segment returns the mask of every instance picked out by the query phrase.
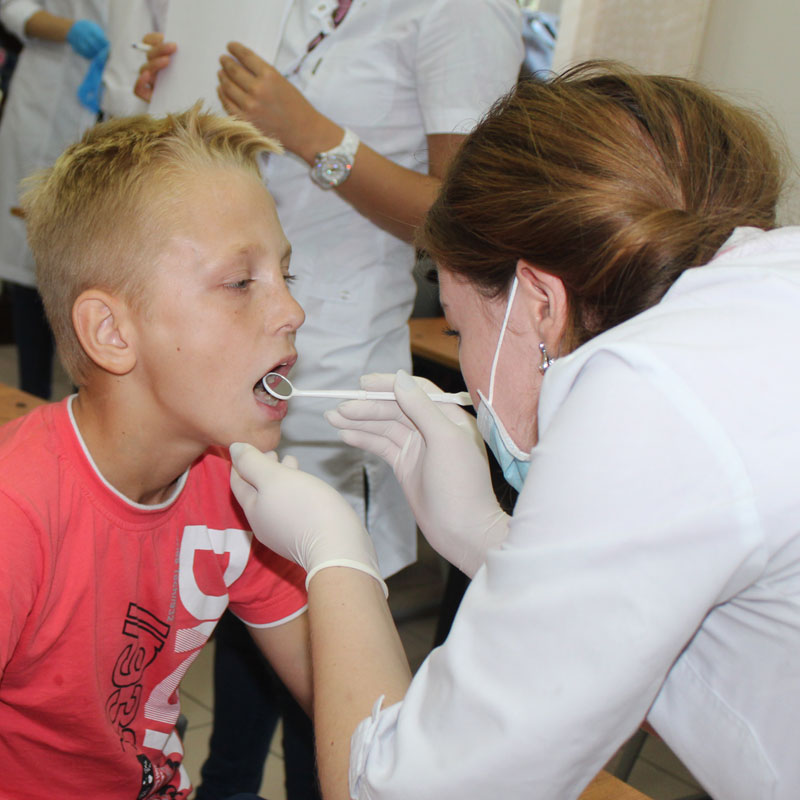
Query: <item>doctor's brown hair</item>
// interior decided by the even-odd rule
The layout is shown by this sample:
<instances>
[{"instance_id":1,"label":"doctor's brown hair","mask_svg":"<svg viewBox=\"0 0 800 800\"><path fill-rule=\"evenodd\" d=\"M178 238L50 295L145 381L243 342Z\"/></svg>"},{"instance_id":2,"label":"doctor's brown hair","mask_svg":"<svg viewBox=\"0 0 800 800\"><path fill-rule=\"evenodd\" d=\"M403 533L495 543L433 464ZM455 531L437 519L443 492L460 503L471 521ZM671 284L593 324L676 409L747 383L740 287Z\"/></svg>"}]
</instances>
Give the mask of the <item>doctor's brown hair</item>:
<instances>
[{"instance_id":1,"label":"doctor's brown hair","mask_svg":"<svg viewBox=\"0 0 800 800\"><path fill-rule=\"evenodd\" d=\"M547 82L525 81L499 101L460 147L420 232L418 244L438 265L466 279L489 298L507 292L520 258L563 280L570 313L561 354L656 304L685 269L706 264L737 226L775 227L775 208L783 181L782 162L763 121L754 113L736 107L695 82L674 77L643 75L611 61L582 64Z\"/></svg>"},{"instance_id":2,"label":"doctor's brown hair","mask_svg":"<svg viewBox=\"0 0 800 800\"><path fill-rule=\"evenodd\" d=\"M28 188L22 199L28 238L36 263L37 283L64 367L76 385L85 384L91 363L72 328L72 305L86 289L101 289L124 300L138 312L147 312L149 278L170 235L170 210L188 188L190 175L212 169L245 171L261 183L258 159L261 152L282 152L279 143L264 136L250 123L202 111L199 103L190 110L160 118L144 115L113 119L92 127L79 141L67 148L51 168L41 171L27 180Z\"/></svg>"}]
</instances>

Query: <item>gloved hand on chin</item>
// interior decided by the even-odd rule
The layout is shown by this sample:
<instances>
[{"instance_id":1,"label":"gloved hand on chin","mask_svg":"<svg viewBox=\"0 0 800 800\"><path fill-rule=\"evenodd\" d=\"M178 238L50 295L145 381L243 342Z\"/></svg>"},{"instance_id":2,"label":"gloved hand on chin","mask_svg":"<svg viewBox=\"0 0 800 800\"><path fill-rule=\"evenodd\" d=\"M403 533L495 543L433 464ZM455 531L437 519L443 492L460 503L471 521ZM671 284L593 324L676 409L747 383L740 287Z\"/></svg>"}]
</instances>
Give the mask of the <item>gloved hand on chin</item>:
<instances>
[{"instance_id":1,"label":"gloved hand on chin","mask_svg":"<svg viewBox=\"0 0 800 800\"><path fill-rule=\"evenodd\" d=\"M369 573L380 582L386 595L388 591L381 577L373 544L365 528L351 506L336 490L320 479L297 469L297 460L288 455L282 464L274 452L262 453L249 444L235 443L229 447L234 467L231 472L231 488L246 515L255 536L266 546L282 556L300 565L307 572L306 587L318 570L333 566L349 567Z\"/></svg>"},{"instance_id":2,"label":"gloved hand on chin","mask_svg":"<svg viewBox=\"0 0 800 800\"><path fill-rule=\"evenodd\" d=\"M396 374L373 374L362 377L361 388L376 391L395 390L396 401L355 400L341 403L336 410L324 413L328 422L342 431L341 437L345 442L381 457L392 467L414 512L419 527L432 547L447 560L471 577L483 563L489 549L500 544L507 536L509 516L500 508L492 487L486 450L474 417L455 405L432 402L427 394L441 391L432 383L401 371Z\"/></svg>"}]
</instances>

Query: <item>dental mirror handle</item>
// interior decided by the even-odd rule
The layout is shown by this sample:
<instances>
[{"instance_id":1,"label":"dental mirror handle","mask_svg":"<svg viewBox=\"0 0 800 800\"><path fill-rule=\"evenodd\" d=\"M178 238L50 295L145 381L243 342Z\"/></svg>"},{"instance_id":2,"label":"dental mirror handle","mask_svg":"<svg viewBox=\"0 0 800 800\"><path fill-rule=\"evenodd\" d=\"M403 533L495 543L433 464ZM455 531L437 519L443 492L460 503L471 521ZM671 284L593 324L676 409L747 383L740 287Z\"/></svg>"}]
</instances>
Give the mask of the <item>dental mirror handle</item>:
<instances>
[{"instance_id":1,"label":"dental mirror handle","mask_svg":"<svg viewBox=\"0 0 800 800\"><path fill-rule=\"evenodd\" d=\"M385 392L361 390L307 390L293 389L293 396L320 397L324 398L370 400L396 400L394 392ZM458 393L436 393L427 395L434 402L452 403L464 406L472 405L472 401L468 392L460 392Z\"/></svg>"}]
</instances>

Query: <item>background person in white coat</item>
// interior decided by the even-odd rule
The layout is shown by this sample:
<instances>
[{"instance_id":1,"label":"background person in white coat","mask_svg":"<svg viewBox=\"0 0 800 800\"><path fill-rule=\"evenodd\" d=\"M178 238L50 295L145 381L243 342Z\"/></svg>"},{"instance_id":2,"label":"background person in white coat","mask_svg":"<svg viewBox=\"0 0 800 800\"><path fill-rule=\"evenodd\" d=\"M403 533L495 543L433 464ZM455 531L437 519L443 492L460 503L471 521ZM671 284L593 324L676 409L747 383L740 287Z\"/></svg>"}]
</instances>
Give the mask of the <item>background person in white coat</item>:
<instances>
[{"instance_id":1,"label":"background person in white coat","mask_svg":"<svg viewBox=\"0 0 800 800\"><path fill-rule=\"evenodd\" d=\"M781 166L758 119L693 83L672 77L643 77L619 67L590 65L547 83L524 83L461 146L419 239L438 266L441 298L449 324L459 335L461 370L478 411L477 422L457 408L434 404L408 375L366 377L367 388L395 388L398 401L350 401L327 415L346 441L381 455L393 466L427 538L442 554L474 577L446 640L410 678L361 522L330 487L245 445L234 445L233 488L259 538L307 569L320 775L326 799L574 798L645 717L713 797L719 800L792 800L800 783L795 734L800 708L800 370L800 228L773 229ZM483 437L520 495L511 518L501 513L490 487Z\"/></svg>"},{"instance_id":2,"label":"background person in white coat","mask_svg":"<svg viewBox=\"0 0 800 800\"><path fill-rule=\"evenodd\" d=\"M97 113L79 102L77 93L87 74L91 60L107 44L104 33L108 0L0 0L0 21L23 42L23 47L11 84L0 124L0 277L11 291L12 313L20 367L20 388L45 398L50 396L53 353L52 337L35 286L34 261L27 244L24 221L15 211L19 206L19 182L36 170L49 165L97 119Z\"/></svg>"},{"instance_id":3,"label":"background person in white coat","mask_svg":"<svg viewBox=\"0 0 800 800\"><path fill-rule=\"evenodd\" d=\"M356 385L361 373L411 367L408 322L415 296L413 234L434 197L451 154L490 105L516 81L523 55L521 14L515 0L352 0L296 0L286 3L274 65L240 44L231 45L229 54L209 53L209 59L221 57L219 94L225 108L279 139L288 151L284 157L270 158L264 173L292 248L293 294L306 311L306 322L297 338L299 359L291 374L300 387L331 388ZM365 523L375 543L383 576L392 575L416 559L416 528L412 514L391 469L376 456L344 446L322 416L331 403L307 400L293 404L283 426L282 451L295 455L304 467L337 487ZM243 754L261 738L265 755L271 726L243 679L232 681L233 665L215 680L218 713L199 797L212 797L209 767L223 749ZM156 72L167 64L176 45L155 47L137 88L141 97L149 99ZM312 170L318 155L340 148L352 168L332 173L343 181L325 183L326 169ZM248 649L257 660L259 655L223 618L218 636L227 657ZM264 737L249 733L249 742L237 744L245 717L262 713ZM241 701L230 725L224 722L222 708L233 709L232 691ZM239 781L246 772L241 765L227 771Z\"/></svg>"},{"instance_id":4,"label":"background person in white coat","mask_svg":"<svg viewBox=\"0 0 800 800\"><path fill-rule=\"evenodd\" d=\"M140 42L150 32L163 29L168 0L108 0L108 21L107 34L112 47L103 74L103 90L101 108L105 118L127 116L148 112L147 103L134 94L133 87L143 60L143 53L131 45Z\"/></svg>"}]
</instances>

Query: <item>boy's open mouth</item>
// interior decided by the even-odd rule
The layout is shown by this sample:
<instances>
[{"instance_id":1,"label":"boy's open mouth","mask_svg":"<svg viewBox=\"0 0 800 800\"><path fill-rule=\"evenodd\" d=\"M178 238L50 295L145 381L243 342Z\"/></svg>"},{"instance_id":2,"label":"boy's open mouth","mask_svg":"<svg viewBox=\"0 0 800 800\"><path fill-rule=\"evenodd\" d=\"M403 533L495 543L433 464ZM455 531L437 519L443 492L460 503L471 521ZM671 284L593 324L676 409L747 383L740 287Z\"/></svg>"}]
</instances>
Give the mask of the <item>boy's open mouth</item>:
<instances>
[{"instance_id":1,"label":"boy's open mouth","mask_svg":"<svg viewBox=\"0 0 800 800\"><path fill-rule=\"evenodd\" d=\"M260 379L256 383L253 388L254 395L256 394L258 401L269 406L275 407L282 401L268 393L264 387L263 382L270 373L278 373L284 375L289 371L289 365L285 362L281 362L273 367Z\"/></svg>"}]
</instances>

